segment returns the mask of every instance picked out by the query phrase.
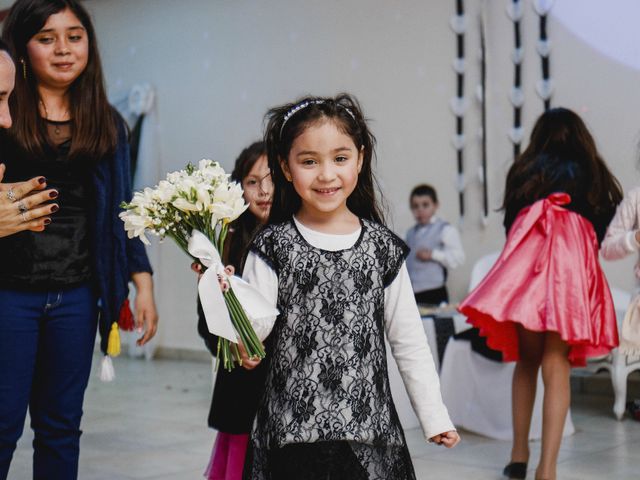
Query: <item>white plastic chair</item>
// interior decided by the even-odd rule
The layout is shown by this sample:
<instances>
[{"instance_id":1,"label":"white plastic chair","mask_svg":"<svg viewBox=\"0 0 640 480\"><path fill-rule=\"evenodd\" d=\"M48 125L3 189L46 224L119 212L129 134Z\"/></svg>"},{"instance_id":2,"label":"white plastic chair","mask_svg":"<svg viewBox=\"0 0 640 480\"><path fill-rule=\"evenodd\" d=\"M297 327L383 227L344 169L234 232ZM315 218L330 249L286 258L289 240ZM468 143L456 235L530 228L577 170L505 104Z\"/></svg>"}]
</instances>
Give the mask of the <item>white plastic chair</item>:
<instances>
[{"instance_id":1,"label":"white plastic chair","mask_svg":"<svg viewBox=\"0 0 640 480\"><path fill-rule=\"evenodd\" d=\"M596 373L605 370L610 372L614 395L614 403L613 410L614 414L618 420L622 420L625 410L627 386L627 378L629 374L636 370L640 370L640 357L636 357L632 358L622 353L617 347L609 355L589 360L585 370L589 372ZM621 289L614 287L610 287L614 304L618 326L618 330L621 331L622 323L628 306L631 300L631 295L627 292Z\"/></svg>"}]
</instances>

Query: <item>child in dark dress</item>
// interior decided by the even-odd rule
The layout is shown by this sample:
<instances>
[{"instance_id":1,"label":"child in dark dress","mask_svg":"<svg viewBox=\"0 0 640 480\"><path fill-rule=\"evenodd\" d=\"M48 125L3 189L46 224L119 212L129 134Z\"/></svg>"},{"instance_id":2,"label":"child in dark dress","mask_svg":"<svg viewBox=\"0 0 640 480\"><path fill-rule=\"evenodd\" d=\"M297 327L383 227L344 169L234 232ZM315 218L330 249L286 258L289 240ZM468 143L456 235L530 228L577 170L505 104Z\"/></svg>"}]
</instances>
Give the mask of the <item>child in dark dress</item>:
<instances>
[{"instance_id":1,"label":"child in dark dress","mask_svg":"<svg viewBox=\"0 0 640 480\"><path fill-rule=\"evenodd\" d=\"M235 368L231 372L219 367L217 372L211 406L207 424L218 431L210 462L204 476L209 480L237 480L241 478L248 440L259 400L263 392L267 366L267 361L260 363L255 369ZM237 274L242 274L246 250L256 230L268 217L271 205L273 187L263 142L255 142L244 150L237 159L230 178L242 184L245 200L250 206L232 225L225 244L224 257L225 264L234 266ZM217 337L209 333L201 306L198 302L198 332L203 338L207 347L214 356L217 351Z\"/></svg>"}]
</instances>

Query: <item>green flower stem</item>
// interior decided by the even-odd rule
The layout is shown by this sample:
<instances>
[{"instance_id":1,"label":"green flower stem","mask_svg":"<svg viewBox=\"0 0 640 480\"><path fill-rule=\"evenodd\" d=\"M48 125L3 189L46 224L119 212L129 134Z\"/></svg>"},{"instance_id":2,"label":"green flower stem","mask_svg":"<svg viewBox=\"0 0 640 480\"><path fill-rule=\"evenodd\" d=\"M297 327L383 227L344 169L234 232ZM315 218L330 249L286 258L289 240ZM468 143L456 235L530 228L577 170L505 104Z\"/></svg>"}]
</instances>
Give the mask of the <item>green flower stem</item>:
<instances>
[{"instance_id":1,"label":"green flower stem","mask_svg":"<svg viewBox=\"0 0 640 480\"><path fill-rule=\"evenodd\" d=\"M216 354L215 371L217 372L219 366L220 360L221 350L222 338L218 337L217 348Z\"/></svg>"},{"instance_id":2,"label":"green flower stem","mask_svg":"<svg viewBox=\"0 0 640 480\"><path fill-rule=\"evenodd\" d=\"M231 313L232 320L235 320L234 325L236 327L249 356L257 356L264 359L265 353L263 347L251 325L250 322L240 304L232 289L225 293L225 300Z\"/></svg>"},{"instance_id":3,"label":"green flower stem","mask_svg":"<svg viewBox=\"0 0 640 480\"><path fill-rule=\"evenodd\" d=\"M262 358L265 356L265 352L262 343L258 338L255 331L251 325L250 321L245 312L242 308L240 303L236 296L234 291L231 288L228 292L232 303L237 307L244 322L246 322L248 336L255 349L254 353Z\"/></svg>"},{"instance_id":4,"label":"green flower stem","mask_svg":"<svg viewBox=\"0 0 640 480\"><path fill-rule=\"evenodd\" d=\"M231 343L230 346L235 356L237 362L241 367L242 365L242 359L240 354L238 348L237 344L233 343Z\"/></svg>"},{"instance_id":5,"label":"green flower stem","mask_svg":"<svg viewBox=\"0 0 640 480\"><path fill-rule=\"evenodd\" d=\"M228 294L230 292L225 292L225 300L231 315L230 315L235 328L250 357L258 356L260 358L264 358L265 355L261 344L258 340L240 305L231 298Z\"/></svg>"},{"instance_id":6,"label":"green flower stem","mask_svg":"<svg viewBox=\"0 0 640 480\"><path fill-rule=\"evenodd\" d=\"M223 296L232 321L232 324L244 346L249 357L265 358L266 354L262 343L258 338L240 302L231 288ZM189 227L196 229L206 234L221 254L228 232L228 225L223 222L216 233L216 225L211 226L209 222L204 221L196 215L191 215L188 222ZM219 338L217 352L218 362L222 362L223 368L230 371L234 368L236 363L241 365L241 357L236 343L223 338ZM190 256L188 249L188 240L191 232L185 229L177 232L167 233L168 237L172 238L181 249Z\"/></svg>"},{"instance_id":7,"label":"green flower stem","mask_svg":"<svg viewBox=\"0 0 640 480\"><path fill-rule=\"evenodd\" d=\"M233 362L229 346L229 341L225 339L223 339L223 365L226 370L231 371L233 368Z\"/></svg>"},{"instance_id":8,"label":"green flower stem","mask_svg":"<svg viewBox=\"0 0 640 480\"><path fill-rule=\"evenodd\" d=\"M228 230L228 225L223 222L222 227L221 225L220 232L218 238L217 244L216 246L221 255L224 250L224 242L225 242Z\"/></svg>"}]
</instances>

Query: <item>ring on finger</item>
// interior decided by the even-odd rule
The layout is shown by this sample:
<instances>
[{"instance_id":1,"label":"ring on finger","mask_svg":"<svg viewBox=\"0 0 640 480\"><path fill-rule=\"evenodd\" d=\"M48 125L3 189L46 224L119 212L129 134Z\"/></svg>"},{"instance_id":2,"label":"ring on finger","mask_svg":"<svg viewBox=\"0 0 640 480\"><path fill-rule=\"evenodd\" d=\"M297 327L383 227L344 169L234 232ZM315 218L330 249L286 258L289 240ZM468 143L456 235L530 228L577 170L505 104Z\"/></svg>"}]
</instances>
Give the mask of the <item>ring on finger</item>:
<instances>
[{"instance_id":1,"label":"ring on finger","mask_svg":"<svg viewBox=\"0 0 640 480\"><path fill-rule=\"evenodd\" d=\"M27 215L27 211L21 211L20 214L22 219L25 223L29 221Z\"/></svg>"},{"instance_id":2,"label":"ring on finger","mask_svg":"<svg viewBox=\"0 0 640 480\"><path fill-rule=\"evenodd\" d=\"M28 208L23 201L20 201L18 204L18 209L21 214L22 214L26 213L29 209Z\"/></svg>"},{"instance_id":3,"label":"ring on finger","mask_svg":"<svg viewBox=\"0 0 640 480\"><path fill-rule=\"evenodd\" d=\"M17 199L15 192L13 188L9 188L9 189L6 194L7 198L12 202L15 202Z\"/></svg>"}]
</instances>

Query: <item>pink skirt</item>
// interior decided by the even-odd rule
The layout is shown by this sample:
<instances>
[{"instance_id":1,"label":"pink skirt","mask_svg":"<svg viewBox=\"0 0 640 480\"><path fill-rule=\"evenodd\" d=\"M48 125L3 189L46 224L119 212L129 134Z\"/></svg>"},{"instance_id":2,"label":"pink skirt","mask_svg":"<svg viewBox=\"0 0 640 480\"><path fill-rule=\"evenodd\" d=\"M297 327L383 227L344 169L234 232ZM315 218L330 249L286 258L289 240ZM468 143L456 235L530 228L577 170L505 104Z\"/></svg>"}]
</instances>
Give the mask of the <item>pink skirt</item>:
<instances>
[{"instance_id":1,"label":"pink skirt","mask_svg":"<svg viewBox=\"0 0 640 480\"><path fill-rule=\"evenodd\" d=\"M561 206L570 203L570 197L563 193L556 193L522 210L511 227L505 246L496 263L483 280L460 305L459 309L487 340L488 347L502 352L504 361L516 361L519 357L516 323L534 332L557 332L570 347L569 360L573 366L585 366L587 357L604 355L619 345L616 316L610 291L599 263L597 239L592 224L584 217Z\"/></svg>"},{"instance_id":2,"label":"pink skirt","mask_svg":"<svg viewBox=\"0 0 640 480\"><path fill-rule=\"evenodd\" d=\"M204 475L207 480L241 480L242 478L246 452L249 439L249 434L231 434L222 432L218 432L215 441L210 461Z\"/></svg>"}]
</instances>

